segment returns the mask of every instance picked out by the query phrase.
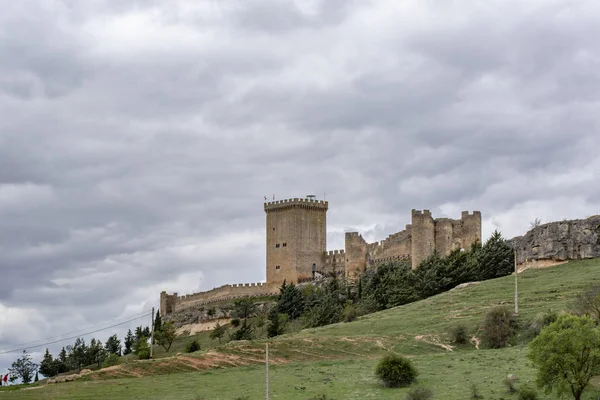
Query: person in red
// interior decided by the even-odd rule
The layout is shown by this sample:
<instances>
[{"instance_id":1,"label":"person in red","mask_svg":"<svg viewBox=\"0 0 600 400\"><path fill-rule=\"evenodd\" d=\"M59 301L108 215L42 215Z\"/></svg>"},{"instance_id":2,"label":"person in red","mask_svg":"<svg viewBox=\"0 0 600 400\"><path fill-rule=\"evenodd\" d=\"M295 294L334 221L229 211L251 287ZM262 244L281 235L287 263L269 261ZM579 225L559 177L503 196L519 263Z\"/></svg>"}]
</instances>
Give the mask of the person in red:
<instances>
[{"instance_id":1,"label":"person in red","mask_svg":"<svg viewBox=\"0 0 600 400\"><path fill-rule=\"evenodd\" d=\"M8 380L8 374L6 374L2 380L4 384L6 384ZM0 384L1 386L1 382Z\"/></svg>"}]
</instances>

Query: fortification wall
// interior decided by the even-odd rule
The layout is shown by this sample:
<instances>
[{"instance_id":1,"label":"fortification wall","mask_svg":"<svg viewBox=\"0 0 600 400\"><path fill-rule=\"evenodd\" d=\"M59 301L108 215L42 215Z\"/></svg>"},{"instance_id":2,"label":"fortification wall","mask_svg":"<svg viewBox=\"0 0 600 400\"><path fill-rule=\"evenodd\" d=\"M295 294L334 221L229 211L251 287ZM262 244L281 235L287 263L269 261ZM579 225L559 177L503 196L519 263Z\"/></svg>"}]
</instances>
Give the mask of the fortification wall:
<instances>
[{"instance_id":1,"label":"fortification wall","mask_svg":"<svg viewBox=\"0 0 600 400\"><path fill-rule=\"evenodd\" d=\"M346 270L346 276L349 280L353 280L366 269L367 263L367 244L363 237L356 232L347 232L345 235Z\"/></svg>"},{"instance_id":2,"label":"fortification wall","mask_svg":"<svg viewBox=\"0 0 600 400\"><path fill-rule=\"evenodd\" d=\"M517 252L517 260L518 264L547 260L561 261L594 258L600 257L600 214L585 219L558 221L541 225L532 229L523 236L513 238L509 242Z\"/></svg>"},{"instance_id":3,"label":"fortification wall","mask_svg":"<svg viewBox=\"0 0 600 400\"><path fill-rule=\"evenodd\" d=\"M336 250L327 252L324 254L324 258L323 267L321 271L322 274L331 274L335 272L346 271L346 255L345 250Z\"/></svg>"},{"instance_id":4,"label":"fortification wall","mask_svg":"<svg viewBox=\"0 0 600 400\"><path fill-rule=\"evenodd\" d=\"M279 293L279 287L275 285L270 285L266 283L247 283L245 284L229 284L204 292L180 296L177 296L177 294L169 295L164 292L161 293L161 314L166 315L188 308L236 298L271 295ZM163 298L165 299L163 308Z\"/></svg>"},{"instance_id":5,"label":"fortification wall","mask_svg":"<svg viewBox=\"0 0 600 400\"><path fill-rule=\"evenodd\" d=\"M367 260L369 265L372 265L384 262L396 260L407 259L411 258L412 240L412 225L406 225L406 229L400 232L392 234L382 241L371 243L367 245Z\"/></svg>"}]
</instances>

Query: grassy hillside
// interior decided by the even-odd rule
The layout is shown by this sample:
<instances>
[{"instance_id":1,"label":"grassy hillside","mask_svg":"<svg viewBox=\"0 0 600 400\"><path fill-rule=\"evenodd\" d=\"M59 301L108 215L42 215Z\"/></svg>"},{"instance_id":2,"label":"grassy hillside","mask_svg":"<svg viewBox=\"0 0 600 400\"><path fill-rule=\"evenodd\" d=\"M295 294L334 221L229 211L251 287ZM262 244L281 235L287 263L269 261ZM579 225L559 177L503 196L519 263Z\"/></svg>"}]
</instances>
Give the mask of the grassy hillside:
<instances>
[{"instance_id":1,"label":"grassy hillside","mask_svg":"<svg viewBox=\"0 0 600 400\"><path fill-rule=\"evenodd\" d=\"M411 356L420 372L419 383L433 389L438 399L469 399L471 383L476 384L486 399L513 398L504 391L501 381L508 373L518 374L522 382L532 380L535 373L525 356L527 348L520 346L499 350L476 350L474 346L447 350L446 330L458 321L465 322L475 330L486 309L501 304L513 307L514 277L504 277L442 294L425 300L366 316L352 323L343 323L283 336L270 341L271 371L271 399L305 399L324 394L333 399L402 399L406 390L383 389L373 377L373 370L378 358L389 349ZM101 371L78 382L45 386L38 389L0 393L0 398L13 399L196 399L232 399L245 394L250 400L264 397L264 341L229 344L189 355L152 361L131 363L115 370ZM521 321L526 322L538 312L565 309L587 286L600 283L600 259L574 262L552 268L526 271L519 277ZM600 393L588 393L588 399L596 399Z\"/></svg>"}]
</instances>

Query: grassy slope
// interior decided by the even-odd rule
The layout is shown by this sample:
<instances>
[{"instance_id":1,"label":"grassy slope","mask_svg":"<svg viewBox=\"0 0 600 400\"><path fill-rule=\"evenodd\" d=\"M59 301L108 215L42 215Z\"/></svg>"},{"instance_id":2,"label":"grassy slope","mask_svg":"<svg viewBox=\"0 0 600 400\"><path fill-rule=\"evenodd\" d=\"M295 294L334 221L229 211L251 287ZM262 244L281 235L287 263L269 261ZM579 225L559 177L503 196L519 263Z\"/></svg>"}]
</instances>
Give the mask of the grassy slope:
<instances>
[{"instance_id":1,"label":"grassy slope","mask_svg":"<svg viewBox=\"0 0 600 400\"><path fill-rule=\"evenodd\" d=\"M426 300L363 317L353 323L333 325L318 329L305 330L298 334L286 335L271 341L271 356L275 363L271 371L272 399L307 399L320 393L339 399L375 398L380 399L403 398L404 390L382 389L373 377L373 371L378 357L387 350L392 349L412 357L421 373L419 382L434 389L437 398L458 399L468 398L470 382L476 383L486 398L511 398L503 390L501 380L507 373L516 373L524 381L533 379L534 372L525 357L526 349L522 347L494 350L461 349L450 352L431 342L444 341L447 329L457 321L463 321L475 328L487 308L500 304L512 305L514 277L505 277L436 296ZM0 393L0 399L97 399L101 398L122 399L232 399L239 395L248 395L252 399L264 398L264 366L256 365L264 357L263 342L229 344L207 353L196 353L192 359L175 363L173 359L128 364L130 375L163 374L133 379L100 380L53 385L34 390ZM549 269L525 271L519 278L521 319L526 321L538 312L551 308L555 310L565 309L578 293L591 284L600 282L600 260L574 262ZM236 365L248 365L236 368L204 369ZM198 369L204 372L175 373Z\"/></svg>"}]
</instances>

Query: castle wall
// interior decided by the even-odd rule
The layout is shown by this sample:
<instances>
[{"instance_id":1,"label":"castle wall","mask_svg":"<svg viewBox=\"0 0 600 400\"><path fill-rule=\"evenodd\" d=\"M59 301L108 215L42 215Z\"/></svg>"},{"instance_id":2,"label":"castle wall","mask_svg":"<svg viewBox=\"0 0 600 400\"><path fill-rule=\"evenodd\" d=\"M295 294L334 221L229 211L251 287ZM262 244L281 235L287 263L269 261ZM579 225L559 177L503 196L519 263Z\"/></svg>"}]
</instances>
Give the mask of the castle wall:
<instances>
[{"instance_id":1,"label":"castle wall","mask_svg":"<svg viewBox=\"0 0 600 400\"><path fill-rule=\"evenodd\" d=\"M412 233L411 250L412 268L414 269L435 250L435 226L434 221L429 210L420 211L413 209L412 212Z\"/></svg>"},{"instance_id":2,"label":"castle wall","mask_svg":"<svg viewBox=\"0 0 600 400\"><path fill-rule=\"evenodd\" d=\"M435 248L438 253L442 255L448 254L454 247L454 229L456 221L446 218L435 219Z\"/></svg>"},{"instance_id":3,"label":"castle wall","mask_svg":"<svg viewBox=\"0 0 600 400\"><path fill-rule=\"evenodd\" d=\"M324 265L322 270L318 272L324 275L343 272L345 275L346 267L346 254L344 249L340 250L330 251L324 254Z\"/></svg>"},{"instance_id":4,"label":"castle wall","mask_svg":"<svg viewBox=\"0 0 600 400\"><path fill-rule=\"evenodd\" d=\"M363 237L356 232L347 232L345 235L346 270L346 277L350 280L352 280L366 269L367 265L367 244Z\"/></svg>"},{"instance_id":5,"label":"castle wall","mask_svg":"<svg viewBox=\"0 0 600 400\"><path fill-rule=\"evenodd\" d=\"M265 283L247 283L245 284L238 284L226 285L204 292L180 296L175 295L169 295L164 292L161 293L161 314L166 315L188 308L236 298L261 296L279 294L279 287L274 285L269 285ZM165 300L163 309L163 297Z\"/></svg>"},{"instance_id":6,"label":"castle wall","mask_svg":"<svg viewBox=\"0 0 600 400\"><path fill-rule=\"evenodd\" d=\"M411 257L412 245L412 225L407 225L405 230L388 236L384 241L367 244L367 261L369 265L396 260L407 259Z\"/></svg>"}]
</instances>

